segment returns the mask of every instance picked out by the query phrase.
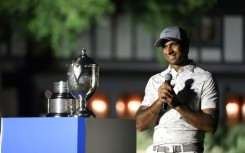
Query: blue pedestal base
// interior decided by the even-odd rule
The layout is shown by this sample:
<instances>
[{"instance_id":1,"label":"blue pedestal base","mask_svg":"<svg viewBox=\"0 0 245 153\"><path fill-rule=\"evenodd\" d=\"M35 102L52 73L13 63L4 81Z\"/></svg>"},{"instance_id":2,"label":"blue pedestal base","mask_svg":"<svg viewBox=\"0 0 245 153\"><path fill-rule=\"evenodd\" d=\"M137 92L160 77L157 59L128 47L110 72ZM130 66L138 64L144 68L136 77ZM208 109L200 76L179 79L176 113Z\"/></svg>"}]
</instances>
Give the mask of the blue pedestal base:
<instances>
[{"instance_id":1,"label":"blue pedestal base","mask_svg":"<svg viewBox=\"0 0 245 153\"><path fill-rule=\"evenodd\" d=\"M75 118L63 117L57 118L47 117L39 118L3 118L2 121L2 136L1 134L2 144L1 153L98 153L110 153L114 152L119 153L132 152L132 153L136 152L136 137L135 122L132 120L106 119L100 119L80 118L82 117Z\"/></svg>"}]
</instances>

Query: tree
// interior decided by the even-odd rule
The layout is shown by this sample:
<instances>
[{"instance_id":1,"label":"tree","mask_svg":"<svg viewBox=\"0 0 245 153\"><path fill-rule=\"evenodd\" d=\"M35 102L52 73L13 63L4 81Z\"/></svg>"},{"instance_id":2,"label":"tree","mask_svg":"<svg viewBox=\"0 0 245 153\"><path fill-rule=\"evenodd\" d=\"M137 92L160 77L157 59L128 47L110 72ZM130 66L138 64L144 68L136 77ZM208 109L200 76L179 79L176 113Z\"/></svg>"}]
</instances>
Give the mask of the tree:
<instances>
[{"instance_id":1,"label":"tree","mask_svg":"<svg viewBox=\"0 0 245 153\"><path fill-rule=\"evenodd\" d=\"M77 44L77 38L79 33L90 28L94 24L101 23L104 15L112 15L116 13L127 13L131 14L132 20L142 24L152 32L159 31L164 25L173 24L178 24L185 28L190 24L196 24L204 14L218 6L220 2L219 0L172 0L92 0L21 0L17 2L16 0L0 0L0 12L1 24L5 23L11 27L18 27L23 34L30 35L35 41L44 45L51 46L57 58L58 57L69 57L73 52Z\"/></svg>"},{"instance_id":2,"label":"tree","mask_svg":"<svg viewBox=\"0 0 245 153\"><path fill-rule=\"evenodd\" d=\"M102 16L107 13L112 13L114 9L113 4L108 0L42 0L22 0L18 1L12 0L2 0L0 3L0 15L4 17L5 21L12 27L19 27L19 30L26 34L30 34L37 42L45 44L44 42L46 42L51 46L55 53L56 57L66 57L71 54L76 46L77 42L77 37L78 33L87 29L90 28L92 23L100 21Z\"/></svg>"}]
</instances>

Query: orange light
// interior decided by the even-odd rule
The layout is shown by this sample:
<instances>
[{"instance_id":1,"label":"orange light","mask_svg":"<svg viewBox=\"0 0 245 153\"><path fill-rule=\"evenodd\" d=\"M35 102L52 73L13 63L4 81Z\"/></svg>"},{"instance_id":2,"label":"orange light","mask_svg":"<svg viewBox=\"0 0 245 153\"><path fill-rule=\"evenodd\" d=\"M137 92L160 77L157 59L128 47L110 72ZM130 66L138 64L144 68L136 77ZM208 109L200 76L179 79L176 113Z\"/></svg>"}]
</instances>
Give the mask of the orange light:
<instances>
[{"instance_id":1,"label":"orange light","mask_svg":"<svg viewBox=\"0 0 245 153\"><path fill-rule=\"evenodd\" d=\"M106 111L107 110L107 106L105 101L101 100L99 100L95 99L92 104L92 109L99 113L102 113Z\"/></svg>"},{"instance_id":2,"label":"orange light","mask_svg":"<svg viewBox=\"0 0 245 153\"><path fill-rule=\"evenodd\" d=\"M241 112L242 110L242 119L244 123L245 121L245 95L243 98L242 108Z\"/></svg>"},{"instance_id":3,"label":"orange light","mask_svg":"<svg viewBox=\"0 0 245 153\"><path fill-rule=\"evenodd\" d=\"M227 99L226 109L227 121L228 124L237 124L240 120L241 116L240 112L241 114L241 107L240 103L239 98L238 96L229 96Z\"/></svg>"},{"instance_id":4,"label":"orange light","mask_svg":"<svg viewBox=\"0 0 245 153\"><path fill-rule=\"evenodd\" d=\"M127 104L127 109L129 119L130 118L134 118L137 110L138 110L139 107L141 103L142 99L141 95L137 93L136 93L129 95L129 96Z\"/></svg>"},{"instance_id":5,"label":"orange light","mask_svg":"<svg viewBox=\"0 0 245 153\"><path fill-rule=\"evenodd\" d=\"M125 94L124 94L120 96L115 105L115 106L117 117L121 118L125 118L126 114L126 98L127 98Z\"/></svg>"},{"instance_id":6,"label":"orange light","mask_svg":"<svg viewBox=\"0 0 245 153\"><path fill-rule=\"evenodd\" d=\"M245 103L243 103L242 106L242 117L245 122Z\"/></svg>"},{"instance_id":7,"label":"orange light","mask_svg":"<svg viewBox=\"0 0 245 153\"><path fill-rule=\"evenodd\" d=\"M124 115L125 111L125 102L121 100L120 100L116 102L116 111L118 116L122 117Z\"/></svg>"},{"instance_id":8,"label":"orange light","mask_svg":"<svg viewBox=\"0 0 245 153\"><path fill-rule=\"evenodd\" d=\"M134 116L139 107L141 103L141 101L131 100L133 101L129 101L128 104L128 108L129 114L130 116Z\"/></svg>"},{"instance_id":9,"label":"orange light","mask_svg":"<svg viewBox=\"0 0 245 153\"><path fill-rule=\"evenodd\" d=\"M239 107L237 103L231 102L226 105L227 117L230 119L235 119L237 116L239 112Z\"/></svg>"},{"instance_id":10,"label":"orange light","mask_svg":"<svg viewBox=\"0 0 245 153\"><path fill-rule=\"evenodd\" d=\"M137 111L141 103L142 99L140 94L138 93L133 93L129 94L123 94L121 95L116 103L115 108L116 108L117 116L121 118L129 118L134 119L136 111Z\"/></svg>"},{"instance_id":11,"label":"orange light","mask_svg":"<svg viewBox=\"0 0 245 153\"><path fill-rule=\"evenodd\" d=\"M91 99L90 101L89 99L89 105L91 109L94 113L96 116L96 118L104 118L109 116L109 106L106 94L102 93L96 93Z\"/></svg>"}]
</instances>

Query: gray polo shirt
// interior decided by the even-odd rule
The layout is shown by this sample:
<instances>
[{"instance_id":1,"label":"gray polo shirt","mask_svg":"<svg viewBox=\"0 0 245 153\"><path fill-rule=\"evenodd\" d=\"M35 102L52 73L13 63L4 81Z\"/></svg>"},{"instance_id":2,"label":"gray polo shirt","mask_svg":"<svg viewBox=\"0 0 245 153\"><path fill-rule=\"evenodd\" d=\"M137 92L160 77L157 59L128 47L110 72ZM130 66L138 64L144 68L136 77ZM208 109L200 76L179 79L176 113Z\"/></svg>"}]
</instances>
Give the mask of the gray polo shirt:
<instances>
[{"instance_id":1,"label":"gray polo shirt","mask_svg":"<svg viewBox=\"0 0 245 153\"><path fill-rule=\"evenodd\" d=\"M169 66L166 70L151 77L148 82L145 89L145 95L141 104L141 105L145 106L149 106L153 104L158 98L158 89L161 84L165 81L164 77L166 73L171 73L173 77L170 84L174 85L174 90L178 97L181 101L181 103L185 103L190 106L190 108L196 111L201 111L202 109L213 108L218 109L218 91L217 86L210 72L204 70L192 63L182 68L177 72ZM153 145L164 144L177 144L202 142L204 142L205 133L185 121L185 120L175 109L170 109L160 118L159 123L154 129L153 140Z\"/></svg>"}]
</instances>

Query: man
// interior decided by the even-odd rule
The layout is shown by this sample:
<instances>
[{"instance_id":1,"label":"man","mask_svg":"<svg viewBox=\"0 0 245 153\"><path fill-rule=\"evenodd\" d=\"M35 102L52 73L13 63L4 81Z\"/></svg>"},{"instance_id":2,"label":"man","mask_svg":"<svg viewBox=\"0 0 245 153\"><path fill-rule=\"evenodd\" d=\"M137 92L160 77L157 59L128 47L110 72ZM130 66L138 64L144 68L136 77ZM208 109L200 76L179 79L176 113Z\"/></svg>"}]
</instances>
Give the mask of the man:
<instances>
[{"instance_id":1,"label":"man","mask_svg":"<svg viewBox=\"0 0 245 153\"><path fill-rule=\"evenodd\" d=\"M167 69L151 77L146 85L144 98L136 114L136 127L139 131L143 131L154 125L153 144L147 148L147 153L152 153L161 152L165 153L174 152L202 153L204 149L203 146L205 132L214 133L217 128L218 122L218 89L215 81L210 72L204 70L196 65L193 61L188 59L189 47L190 41L185 30L177 26L167 27L162 31L159 38L155 43L154 47L162 47L163 55L169 63L169 65ZM171 74L172 78L170 83L166 82L165 77L167 73ZM167 110L162 109L164 104L168 106Z\"/></svg>"}]
</instances>

